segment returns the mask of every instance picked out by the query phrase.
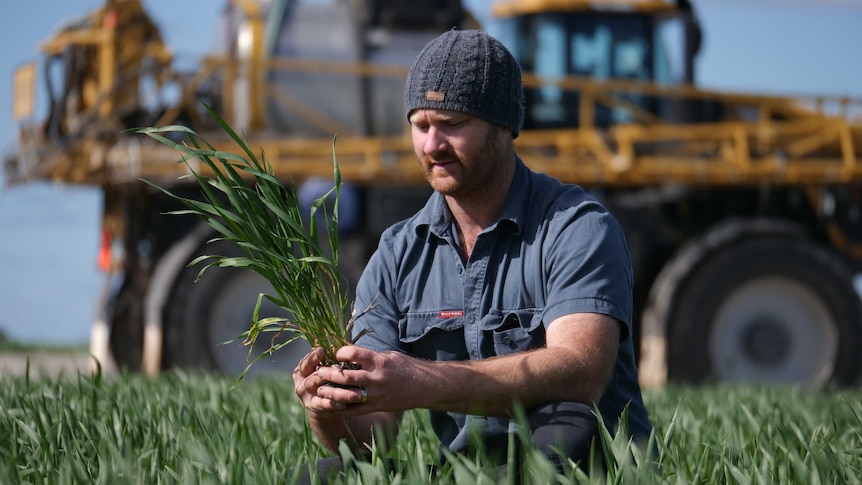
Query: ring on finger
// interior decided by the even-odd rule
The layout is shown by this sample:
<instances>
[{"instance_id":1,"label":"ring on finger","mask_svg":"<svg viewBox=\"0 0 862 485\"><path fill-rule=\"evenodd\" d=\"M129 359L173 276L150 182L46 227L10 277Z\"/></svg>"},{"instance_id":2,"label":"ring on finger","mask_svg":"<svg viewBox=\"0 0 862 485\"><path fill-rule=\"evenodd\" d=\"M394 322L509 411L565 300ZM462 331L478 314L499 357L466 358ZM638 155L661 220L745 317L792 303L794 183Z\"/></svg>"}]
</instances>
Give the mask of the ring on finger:
<instances>
[{"instance_id":1,"label":"ring on finger","mask_svg":"<svg viewBox=\"0 0 862 485\"><path fill-rule=\"evenodd\" d=\"M368 394L366 389L364 387L360 387L361 401L359 402L363 403L367 402L368 398Z\"/></svg>"}]
</instances>

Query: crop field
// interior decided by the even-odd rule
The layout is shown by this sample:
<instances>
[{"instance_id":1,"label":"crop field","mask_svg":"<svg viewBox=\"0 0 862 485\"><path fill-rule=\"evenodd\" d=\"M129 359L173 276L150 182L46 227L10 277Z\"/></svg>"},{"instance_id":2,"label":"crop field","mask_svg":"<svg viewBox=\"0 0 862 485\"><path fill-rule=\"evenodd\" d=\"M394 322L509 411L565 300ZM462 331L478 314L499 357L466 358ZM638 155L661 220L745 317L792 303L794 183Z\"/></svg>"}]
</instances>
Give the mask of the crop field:
<instances>
[{"instance_id":1,"label":"crop field","mask_svg":"<svg viewBox=\"0 0 862 485\"><path fill-rule=\"evenodd\" d=\"M152 380L138 375L108 377L83 375L54 378L0 377L0 483L73 483L292 483L303 466L325 455L312 438L288 377L249 380L236 385L230 378L174 372ZM655 426L656 455L652 456L629 444L622 433L615 439L604 437L608 470L589 474L571 465L561 474L527 448L524 452L526 483L860 483L862 472L862 392L841 390L809 392L794 388L713 386L709 387L669 387L644 394ZM387 451L374 446L371 461L356 464L338 483L470 483L515 483L515 476L502 476L479 458L455 458L437 469L434 479L429 478L428 466L437 460L436 440L421 411L409 414L396 444ZM386 457L404 464L397 473L388 471Z\"/></svg>"}]
</instances>

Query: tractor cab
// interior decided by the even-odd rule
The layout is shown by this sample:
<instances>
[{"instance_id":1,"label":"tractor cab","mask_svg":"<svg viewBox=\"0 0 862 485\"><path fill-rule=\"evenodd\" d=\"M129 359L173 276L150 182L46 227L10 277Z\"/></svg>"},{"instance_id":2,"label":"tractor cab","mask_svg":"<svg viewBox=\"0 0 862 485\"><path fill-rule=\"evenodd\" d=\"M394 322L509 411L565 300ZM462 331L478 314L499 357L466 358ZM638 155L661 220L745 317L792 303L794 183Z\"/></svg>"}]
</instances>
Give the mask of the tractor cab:
<instances>
[{"instance_id":1,"label":"tractor cab","mask_svg":"<svg viewBox=\"0 0 862 485\"><path fill-rule=\"evenodd\" d=\"M568 0L525 0L499 2L492 11L499 19L496 36L510 48L525 73L526 100L525 129L569 128L586 124L602 127L635 121L639 118L659 117L666 122L694 122L711 120L716 117L705 110L702 102L661 96L661 87L680 86L694 82L693 65L700 43L700 30L690 4L684 0L671 3L661 0ZM581 106L581 98L586 93L596 97L590 120L582 120L585 113ZM612 88L596 91L597 82Z\"/></svg>"}]
</instances>

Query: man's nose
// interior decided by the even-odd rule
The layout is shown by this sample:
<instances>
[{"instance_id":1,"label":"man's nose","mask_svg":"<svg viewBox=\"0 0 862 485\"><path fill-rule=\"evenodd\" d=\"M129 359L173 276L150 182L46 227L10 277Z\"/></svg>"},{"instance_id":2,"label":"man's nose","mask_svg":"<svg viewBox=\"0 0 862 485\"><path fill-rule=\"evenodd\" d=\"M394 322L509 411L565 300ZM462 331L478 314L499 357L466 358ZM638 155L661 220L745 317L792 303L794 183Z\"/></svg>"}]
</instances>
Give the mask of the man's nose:
<instances>
[{"instance_id":1,"label":"man's nose","mask_svg":"<svg viewBox=\"0 0 862 485\"><path fill-rule=\"evenodd\" d=\"M432 126L428 130L426 133L426 139L423 148L426 154L431 155L438 153L447 151L448 144L444 135L440 130Z\"/></svg>"}]
</instances>

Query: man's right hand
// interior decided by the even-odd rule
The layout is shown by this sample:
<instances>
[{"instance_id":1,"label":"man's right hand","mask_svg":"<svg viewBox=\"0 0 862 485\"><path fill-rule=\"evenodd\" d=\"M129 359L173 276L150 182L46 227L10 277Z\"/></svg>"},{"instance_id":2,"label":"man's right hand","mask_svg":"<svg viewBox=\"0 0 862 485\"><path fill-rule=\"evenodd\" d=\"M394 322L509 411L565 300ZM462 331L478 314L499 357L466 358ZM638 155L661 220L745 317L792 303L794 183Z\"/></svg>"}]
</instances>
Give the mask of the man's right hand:
<instances>
[{"instance_id":1,"label":"man's right hand","mask_svg":"<svg viewBox=\"0 0 862 485\"><path fill-rule=\"evenodd\" d=\"M314 414L329 413L340 410L345 408L345 404L318 396L318 389L329 383L318 374L317 370L323 363L325 359L325 353L322 348L316 347L300 360L292 375L294 381L296 394L307 411Z\"/></svg>"},{"instance_id":2,"label":"man's right hand","mask_svg":"<svg viewBox=\"0 0 862 485\"><path fill-rule=\"evenodd\" d=\"M401 413L377 413L356 415L357 404L363 397L361 388L355 388L348 393L352 396L346 401L337 401L319 396L319 389L330 383L321 376L320 368L325 358L325 353L322 348L315 348L299 361L293 372L295 391L306 411L311 428L322 444L333 453L338 453L339 440L346 439L353 450L365 450L373 442L375 429L386 429L387 435L396 436ZM348 389L340 388L341 394L345 393ZM351 415L346 415L345 410L349 411ZM331 370L324 367L325 371Z\"/></svg>"}]
</instances>

